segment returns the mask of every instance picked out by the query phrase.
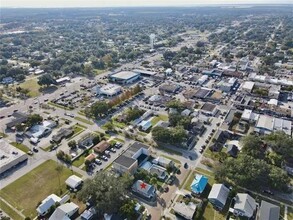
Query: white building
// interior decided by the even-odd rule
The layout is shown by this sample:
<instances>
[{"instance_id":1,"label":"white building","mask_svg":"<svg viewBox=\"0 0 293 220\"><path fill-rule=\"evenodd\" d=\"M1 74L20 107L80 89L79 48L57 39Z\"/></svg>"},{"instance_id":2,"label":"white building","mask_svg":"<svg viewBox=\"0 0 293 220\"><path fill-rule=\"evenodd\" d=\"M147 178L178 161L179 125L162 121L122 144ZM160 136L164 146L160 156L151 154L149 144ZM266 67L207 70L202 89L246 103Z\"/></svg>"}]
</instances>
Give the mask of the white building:
<instances>
[{"instance_id":1,"label":"white building","mask_svg":"<svg viewBox=\"0 0 293 220\"><path fill-rule=\"evenodd\" d=\"M102 87L97 89L97 94L102 95L104 95L110 97L117 95L122 92L122 87L118 85L112 84L108 84Z\"/></svg>"},{"instance_id":2,"label":"white building","mask_svg":"<svg viewBox=\"0 0 293 220\"><path fill-rule=\"evenodd\" d=\"M36 209L39 216L43 216L46 215L50 208L54 205L55 205L56 202L60 203L61 199L60 197L54 194L52 194L47 197L47 198L42 201L40 205Z\"/></svg>"},{"instance_id":3,"label":"white building","mask_svg":"<svg viewBox=\"0 0 293 220\"><path fill-rule=\"evenodd\" d=\"M28 155L22 151L16 148L3 140L0 140L0 175L13 168L19 164L27 160L28 159Z\"/></svg>"},{"instance_id":4,"label":"white building","mask_svg":"<svg viewBox=\"0 0 293 220\"><path fill-rule=\"evenodd\" d=\"M269 98L276 99L278 99L280 94L281 86L272 85L269 89L269 90L268 94Z\"/></svg>"},{"instance_id":5,"label":"white building","mask_svg":"<svg viewBox=\"0 0 293 220\"><path fill-rule=\"evenodd\" d=\"M49 220L71 220L71 218L70 217L74 215L79 209L79 208L75 203L71 202L70 203L66 203L59 206L56 209L50 217Z\"/></svg>"},{"instance_id":6,"label":"white building","mask_svg":"<svg viewBox=\"0 0 293 220\"><path fill-rule=\"evenodd\" d=\"M236 215L241 216L245 216L249 218L251 218L253 215L256 209L256 203L254 199L249 195L245 193L238 193L235 198L234 213Z\"/></svg>"},{"instance_id":7,"label":"white building","mask_svg":"<svg viewBox=\"0 0 293 220\"><path fill-rule=\"evenodd\" d=\"M230 92L235 85L237 81L237 79L233 77L227 80L220 81L218 84L220 90L224 92Z\"/></svg>"},{"instance_id":8,"label":"white building","mask_svg":"<svg viewBox=\"0 0 293 220\"><path fill-rule=\"evenodd\" d=\"M79 177L75 175L70 176L66 181L65 180L66 185L70 187L71 189L75 189L79 187L83 182L83 180Z\"/></svg>"},{"instance_id":9,"label":"white building","mask_svg":"<svg viewBox=\"0 0 293 220\"><path fill-rule=\"evenodd\" d=\"M252 89L253 90L255 83L250 81L246 81L242 84L241 89L242 87L242 91L246 92L251 93Z\"/></svg>"},{"instance_id":10,"label":"white building","mask_svg":"<svg viewBox=\"0 0 293 220\"><path fill-rule=\"evenodd\" d=\"M284 131L286 134L291 136L292 123L291 121L279 118L277 118L265 115L260 115L255 127L255 131L262 134L269 134L275 131Z\"/></svg>"},{"instance_id":11,"label":"white building","mask_svg":"<svg viewBox=\"0 0 293 220\"><path fill-rule=\"evenodd\" d=\"M258 120L259 116L259 114L253 113L252 110L248 109L245 109L242 114L241 117L242 120L247 121L251 123L252 123Z\"/></svg>"},{"instance_id":12,"label":"white building","mask_svg":"<svg viewBox=\"0 0 293 220\"><path fill-rule=\"evenodd\" d=\"M197 80L199 81L197 81L199 85L201 85L205 83L208 79L208 75L203 75Z\"/></svg>"}]
</instances>

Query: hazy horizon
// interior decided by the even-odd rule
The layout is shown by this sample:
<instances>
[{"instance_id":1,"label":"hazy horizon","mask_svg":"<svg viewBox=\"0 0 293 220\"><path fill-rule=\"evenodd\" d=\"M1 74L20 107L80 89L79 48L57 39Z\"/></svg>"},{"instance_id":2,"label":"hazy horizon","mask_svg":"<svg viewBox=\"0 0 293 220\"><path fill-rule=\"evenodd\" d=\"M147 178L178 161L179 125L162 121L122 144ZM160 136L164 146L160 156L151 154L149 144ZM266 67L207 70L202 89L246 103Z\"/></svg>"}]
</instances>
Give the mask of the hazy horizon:
<instances>
[{"instance_id":1,"label":"hazy horizon","mask_svg":"<svg viewBox=\"0 0 293 220\"><path fill-rule=\"evenodd\" d=\"M184 0L180 1L176 0L159 0L161 1L152 0L142 1L140 2L132 0L102 0L104 1L86 0L81 1L79 0L42 0L41 2L38 0L2 0L0 7L3 8L66 8L89 7L150 7L155 6L165 7L170 6L174 7L195 6L201 6L224 5L272 5L292 4L292 0L237 0L239 1L231 0Z\"/></svg>"}]
</instances>

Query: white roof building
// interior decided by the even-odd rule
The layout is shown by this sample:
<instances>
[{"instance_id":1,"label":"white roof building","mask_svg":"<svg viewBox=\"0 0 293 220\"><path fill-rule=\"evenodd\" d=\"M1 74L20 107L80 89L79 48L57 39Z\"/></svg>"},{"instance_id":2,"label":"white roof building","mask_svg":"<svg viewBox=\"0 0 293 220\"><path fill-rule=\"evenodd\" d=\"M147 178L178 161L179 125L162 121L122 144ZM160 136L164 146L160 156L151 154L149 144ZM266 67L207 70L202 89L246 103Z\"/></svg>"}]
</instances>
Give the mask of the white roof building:
<instances>
[{"instance_id":1,"label":"white roof building","mask_svg":"<svg viewBox=\"0 0 293 220\"><path fill-rule=\"evenodd\" d=\"M1 154L0 163L0 174L1 174L16 166L18 164L28 159L28 155L22 151L16 148L10 144L3 140L0 140L0 156Z\"/></svg>"},{"instance_id":2,"label":"white roof building","mask_svg":"<svg viewBox=\"0 0 293 220\"><path fill-rule=\"evenodd\" d=\"M256 131L263 134L269 134L274 131L284 131L286 134L291 136L292 124L292 122L291 121L279 118L277 118L265 115L260 115L255 127L255 131Z\"/></svg>"},{"instance_id":3,"label":"white roof building","mask_svg":"<svg viewBox=\"0 0 293 220\"><path fill-rule=\"evenodd\" d=\"M62 199L58 196L54 194L52 194L47 197L47 198L43 200L39 206L38 206L36 210L37 210L38 214L41 216L45 215L52 206L55 205L56 202L60 202L61 200Z\"/></svg>"},{"instance_id":4,"label":"white roof building","mask_svg":"<svg viewBox=\"0 0 293 220\"><path fill-rule=\"evenodd\" d=\"M251 92L255 84L254 82L249 81L245 81L242 85L242 90L246 91L247 92Z\"/></svg>"},{"instance_id":5,"label":"white roof building","mask_svg":"<svg viewBox=\"0 0 293 220\"><path fill-rule=\"evenodd\" d=\"M224 184L213 184L213 185L208 197L209 200L212 204L220 209L224 208L225 205L230 191Z\"/></svg>"},{"instance_id":6,"label":"white roof building","mask_svg":"<svg viewBox=\"0 0 293 220\"><path fill-rule=\"evenodd\" d=\"M63 204L56 208L56 209L50 217L49 220L71 220L71 218L70 217L75 214L78 210L79 208L75 203L71 202L69 203L67 203Z\"/></svg>"},{"instance_id":7,"label":"white roof building","mask_svg":"<svg viewBox=\"0 0 293 220\"><path fill-rule=\"evenodd\" d=\"M254 122L258 120L259 116L259 114L253 113L252 110L248 109L245 109L242 114L241 117L242 120Z\"/></svg>"},{"instance_id":8,"label":"white roof building","mask_svg":"<svg viewBox=\"0 0 293 220\"><path fill-rule=\"evenodd\" d=\"M174 212L188 220L192 220L193 218L193 216L196 210L196 205L194 203L190 203L187 205L184 203L182 203L176 202L173 208Z\"/></svg>"},{"instance_id":9,"label":"white roof building","mask_svg":"<svg viewBox=\"0 0 293 220\"><path fill-rule=\"evenodd\" d=\"M254 212L256 209L256 203L254 199L249 195L245 193L238 193L235 198L234 212L239 215L249 217L247 218L251 218L253 216Z\"/></svg>"},{"instance_id":10,"label":"white roof building","mask_svg":"<svg viewBox=\"0 0 293 220\"><path fill-rule=\"evenodd\" d=\"M101 95L112 96L116 95L122 91L122 87L118 85L112 84L108 84L100 88L98 88L97 92Z\"/></svg>"},{"instance_id":11,"label":"white roof building","mask_svg":"<svg viewBox=\"0 0 293 220\"><path fill-rule=\"evenodd\" d=\"M79 177L75 175L70 176L66 181L65 180L66 185L73 189L75 189L83 183L83 180Z\"/></svg>"}]
</instances>

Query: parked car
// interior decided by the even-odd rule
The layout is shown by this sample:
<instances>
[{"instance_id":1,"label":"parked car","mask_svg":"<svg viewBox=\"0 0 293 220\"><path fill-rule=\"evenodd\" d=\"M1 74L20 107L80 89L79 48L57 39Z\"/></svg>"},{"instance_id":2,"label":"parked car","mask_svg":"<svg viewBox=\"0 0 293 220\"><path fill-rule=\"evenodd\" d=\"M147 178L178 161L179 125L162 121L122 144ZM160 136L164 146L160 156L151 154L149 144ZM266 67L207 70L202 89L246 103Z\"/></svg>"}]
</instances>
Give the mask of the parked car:
<instances>
[{"instance_id":1,"label":"parked car","mask_svg":"<svg viewBox=\"0 0 293 220\"><path fill-rule=\"evenodd\" d=\"M111 148L108 150L114 153L117 151L113 148Z\"/></svg>"},{"instance_id":2,"label":"parked car","mask_svg":"<svg viewBox=\"0 0 293 220\"><path fill-rule=\"evenodd\" d=\"M122 146L122 144L118 142L115 144L115 148L120 149Z\"/></svg>"},{"instance_id":3,"label":"parked car","mask_svg":"<svg viewBox=\"0 0 293 220\"><path fill-rule=\"evenodd\" d=\"M33 151L37 153L39 150L35 147L33 147Z\"/></svg>"},{"instance_id":4,"label":"parked car","mask_svg":"<svg viewBox=\"0 0 293 220\"><path fill-rule=\"evenodd\" d=\"M189 194L186 194L182 197L185 199L186 198L191 199L193 197Z\"/></svg>"},{"instance_id":5,"label":"parked car","mask_svg":"<svg viewBox=\"0 0 293 220\"><path fill-rule=\"evenodd\" d=\"M101 159L105 161L109 160L108 159L107 157L103 155L102 157L101 155Z\"/></svg>"},{"instance_id":6,"label":"parked car","mask_svg":"<svg viewBox=\"0 0 293 220\"><path fill-rule=\"evenodd\" d=\"M99 165L103 164L102 163L102 161L98 159L95 159L95 163Z\"/></svg>"},{"instance_id":7,"label":"parked car","mask_svg":"<svg viewBox=\"0 0 293 220\"><path fill-rule=\"evenodd\" d=\"M201 148L199 151L199 153L201 153L202 154L204 150L204 149Z\"/></svg>"},{"instance_id":8,"label":"parked car","mask_svg":"<svg viewBox=\"0 0 293 220\"><path fill-rule=\"evenodd\" d=\"M270 195L274 195L274 194L271 190L267 189L263 190L262 192Z\"/></svg>"},{"instance_id":9,"label":"parked car","mask_svg":"<svg viewBox=\"0 0 293 220\"><path fill-rule=\"evenodd\" d=\"M173 175L172 175L167 179L166 183L169 185L172 185L176 177Z\"/></svg>"}]
</instances>

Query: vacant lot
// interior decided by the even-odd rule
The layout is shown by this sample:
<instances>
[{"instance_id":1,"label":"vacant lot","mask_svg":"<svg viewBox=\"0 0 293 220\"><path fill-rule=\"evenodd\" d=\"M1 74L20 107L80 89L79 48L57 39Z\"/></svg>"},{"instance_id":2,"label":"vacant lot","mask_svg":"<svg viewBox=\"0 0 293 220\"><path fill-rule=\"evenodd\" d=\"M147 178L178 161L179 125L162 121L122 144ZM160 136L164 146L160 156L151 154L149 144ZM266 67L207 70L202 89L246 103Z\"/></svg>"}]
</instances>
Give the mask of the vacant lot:
<instances>
[{"instance_id":1,"label":"vacant lot","mask_svg":"<svg viewBox=\"0 0 293 220\"><path fill-rule=\"evenodd\" d=\"M32 97L36 97L40 95L39 88L40 90L40 86L37 82L37 79L30 79L26 81L21 84L20 83L20 87L25 89L29 89L31 91L27 94Z\"/></svg>"},{"instance_id":2,"label":"vacant lot","mask_svg":"<svg viewBox=\"0 0 293 220\"><path fill-rule=\"evenodd\" d=\"M49 160L39 166L9 185L4 188L0 191L1 197L4 199L17 209L22 212L25 216L34 217L37 215L36 210L37 205L50 194L54 193L58 195L63 194L66 192L65 180L72 174L71 170L67 168L62 166L62 170L58 173L56 169L58 166L57 162ZM60 181L60 188L59 185L59 179Z\"/></svg>"}]
</instances>

